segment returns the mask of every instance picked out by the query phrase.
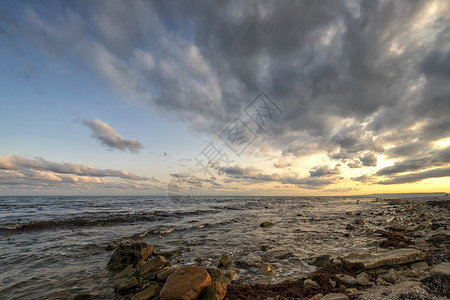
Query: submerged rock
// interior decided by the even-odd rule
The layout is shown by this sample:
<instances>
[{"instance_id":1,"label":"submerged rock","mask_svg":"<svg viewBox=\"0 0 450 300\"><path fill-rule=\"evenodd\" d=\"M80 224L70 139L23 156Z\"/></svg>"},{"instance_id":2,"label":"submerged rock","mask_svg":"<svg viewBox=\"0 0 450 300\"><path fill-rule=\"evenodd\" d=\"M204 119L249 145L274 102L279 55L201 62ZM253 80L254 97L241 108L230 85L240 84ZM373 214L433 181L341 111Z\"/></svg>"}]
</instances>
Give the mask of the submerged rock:
<instances>
[{"instance_id":1,"label":"submerged rock","mask_svg":"<svg viewBox=\"0 0 450 300\"><path fill-rule=\"evenodd\" d=\"M261 223L260 226L261 227L269 227L274 225L275 224L269 221L265 221Z\"/></svg>"},{"instance_id":2,"label":"submerged rock","mask_svg":"<svg viewBox=\"0 0 450 300\"><path fill-rule=\"evenodd\" d=\"M312 265L319 267L322 267L331 264L333 261L334 260L332 256L328 255L320 255L322 256L313 257L304 259L304 260L307 264Z\"/></svg>"},{"instance_id":3,"label":"submerged rock","mask_svg":"<svg viewBox=\"0 0 450 300\"><path fill-rule=\"evenodd\" d=\"M343 261L350 263L359 263L363 264L365 268L376 268L381 266L385 266L403 264L422 260L425 258L425 254L421 251L416 249L408 248L404 248L402 249L396 249L391 251L376 253L350 253L339 258Z\"/></svg>"},{"instance_id":4,"label":"submerged rock","mask_svg":"<svg viewBox=\"0 0 450 300\"><path fill-rule=\"evenodd\" d=\"M196 266L188 266L179 269L170 275L160 293L160 300L193 300L197 299L204 290L211 285L211 278L210 276L204 267Z\"/></svg>"},{"instance_id":5,"label":"submerged rock","mask_svg":"<svg viewBox=\"0 0 450 300\"><path fill-rule=\"evenodd\" d=\"M235 263L238 267L246 269L247 268L259 268L262 264L263 262L261 258L256 256L251 255L249 256L243 257L237 260Z\"/></svg>"},{"instance_id":6,"label":"submerged rock","mask_svg":"<svg viewBox=\"0 0 450 300\"><path fill-rule=\"evenodd\" d=\"M108 269L112 271L120 271L124 269L129 265L135 266L139 262L145 260L152 254L154 250L153 246L141 241L128 241L123 243L119 244L111 256L109 261L107 265Z\"/></svg>"}]
</instances>

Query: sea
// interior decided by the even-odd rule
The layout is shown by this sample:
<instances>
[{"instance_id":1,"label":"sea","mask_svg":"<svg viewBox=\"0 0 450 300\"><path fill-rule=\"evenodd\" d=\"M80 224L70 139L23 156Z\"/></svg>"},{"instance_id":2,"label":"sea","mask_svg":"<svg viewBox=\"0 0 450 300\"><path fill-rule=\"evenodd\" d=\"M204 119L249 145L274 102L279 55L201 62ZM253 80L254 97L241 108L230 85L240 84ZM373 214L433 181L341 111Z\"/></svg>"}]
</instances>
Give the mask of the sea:
<instances>
[{"instance_id":1,"label":"sea","mask_svg":"<svg viewBox=\"0 0 450 300\"><path fill-rule=\"evenodd\" d=\"M383 211L393 209L388 203L372 197L207 197L132 196L27 196L23 197L0 197L0 299L71 299L79 293L87 292L99 299L120 299L114 292L113 275L105 268L112 252L105 249L112 243L129 239L142 240L153 245L157 251L182 250L172 258L172 265L201 264L210 267L216 266L221 256L226 254L234 261L250 256L260 257L274 269L269 273L257 269L239 270L236 280L243 283L276 283L292 278L301 278L316 268L306 262L308 258L326 254L335 257L350 251L363 251L369 248L373 239L358 231L348 232L346 224L354 222L355 218L371 217L375 222L366 224L367 230L377 227L376 221L384 222ZM274 222L273 226L263 228L259 225L265 221ZM278 254L291 253L286 259L275 259Z\"/></svg>"}]
</instances>

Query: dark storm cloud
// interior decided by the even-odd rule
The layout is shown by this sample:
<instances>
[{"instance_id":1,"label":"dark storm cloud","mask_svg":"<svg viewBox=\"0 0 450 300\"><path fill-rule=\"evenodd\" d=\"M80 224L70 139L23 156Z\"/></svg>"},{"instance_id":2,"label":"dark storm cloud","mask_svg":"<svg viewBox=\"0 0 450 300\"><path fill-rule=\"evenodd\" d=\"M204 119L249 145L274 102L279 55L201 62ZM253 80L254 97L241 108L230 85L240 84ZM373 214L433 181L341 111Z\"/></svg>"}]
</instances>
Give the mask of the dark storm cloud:
<instances>
[{"instance_id":1,"label":"dark storm cloud","mask_svg":"<svg viewBox=\"0 0 450 300\"><path fill-rule=\"evenodd\" d=\"M421 157L405 159L396 163L392 166L386 167L381 169L377 171L376 175L389 175L401 173L411 171L416 171L427 168L440 166L444 166L450 163L450 147L432 151L428 154Z\"/></svg>"},{"instance_id":2,"label":"dark storm cloud","mask_svg":"<svg viewBox=\"0 0 450 300\"><path fill-rule=\"evenodd\" d=\"M316 166L309 171L310 175L310 177L320 177L332 175L340 174L340 170L339 170L338 166L337 166L332 169L327 166Z\"/></svg>"},{"instance_id":3,"label":"dark storm cloud","mask_svg":"<svg viewBox=\"0 0 450 300\"><path fill-rule=\"evenodd\" d=\"M360 160L363 166L377 166L377 156L372 153L368 153L361 157L360 156Z\"/></svg>"},{"instance_id":4,"label":"dark storm cloud","mask_svg":"<svg viewBox=\"0 0 450 300\"><path fill-rule=\"evenodd\" d=\"M385 180L377 183L385 185L396 184L411 183L420 181L424 179L431 178L447 177L450 176L450 168L437 168L439 169L434 169L421 172L418 172L410 174L395 176L391 177L389 180Z\"/></svg>"},{"instance_id":5,"label":"dark storm cloud","mask_svg":"<svg viewBox=\"0 0 450 300\"><path fill-rule=\"evenodd\" d=\"M375 158L389 146L387 154L400 160L397 166L411 162L405 144L420 140L410 150L420 154L432 151L435 140L450 137L449 83L450 5L447 1L230 1L223 2L207 1L186 2L140 1L113 1L76 2L52 13L49 19L47 10L30 2L24 10L22 24L27 25L29 38L53 55L73 54L94 70L123 97L166 112L169 117L178 116L197 131L216 134L262 89L268 92L284 112L264 141L284 155L301 156L318 153L327 154L335 163L344 162L353 167L377 165ZM415 161L414 171L430 166L425 159ZM228 170L228 175L246 175L237 170ZM314 185L312 178L308 178L304 183Z\"/></svg>"},{"instance_id":6,"label":"dark storm cloud","mask_svg":"<svg viewBox=\"0 0 450 300\"><path fill-rule=\"evenodd\" d=\"M450 79L450 51L446 52L432 51L424 60L421 64L420 68L422 72L428 75L437 76L441 77L445 79Z\"/></svg>"}]
</instances>

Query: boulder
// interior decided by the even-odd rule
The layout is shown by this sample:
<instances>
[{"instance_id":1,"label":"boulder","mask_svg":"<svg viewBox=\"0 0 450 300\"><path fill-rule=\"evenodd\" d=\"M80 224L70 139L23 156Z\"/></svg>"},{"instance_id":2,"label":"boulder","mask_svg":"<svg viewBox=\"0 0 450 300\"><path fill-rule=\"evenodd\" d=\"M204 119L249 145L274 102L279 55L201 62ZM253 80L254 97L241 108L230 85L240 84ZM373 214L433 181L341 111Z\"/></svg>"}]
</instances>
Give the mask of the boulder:
<instances>
[{"instance_id":1,"label":"boulder","mask_svg":"<svg viewBox=\"0 0 450 300\"><path fill-rule=\"evenodd\" d=\"M162 267L166 264L166 259L162 256L156 256L145 262L139 269L139 274L142 275L156 270L161 268Z\"/></svg>"},{"instance_id":2,"label":"boulder","mask_svg":"<svg viewBox=\"0 0 450 300\"><path fill-rule=\"evenodd\" d=\"M114 278L115 279L117 279L125 277L129 277L134 274L136 270L135 269L132 265L130 265L124 269L120 272L115 275Z\"/></svg>"},{"instance_id":3,"label":"boulder","mask_svg":"<svg viewBox=\"0 0 450 300\"><path fill-rule=\"evenodd\" d=\"M390 251L377 253L352 253L339 257L343 262L352 263L359 263L363 264L365 268L369 269L372 268L376 268L381 266L385 266L403 264L422 260L425 258L425 254L421 251L416 249L408 248L401 248Z\"/></svg>"},{"instance_id":4,"label":"boulder","mask_svg":"<svg viewBox=\"0 0 450 300\"><path fill-rule=\"evenodd\" d=\"M129 241L119 244L111 256L109 261L107 265L108 269L112 271L121 271L131 264L134 268L138 262L145 260L152 254L154 250L153 246L141 241Z\"/></svg>"},{"instance_id":5,"label":"boulder","mask_svg":"<svg viewBox=\"0 0 450 300\"><path fill-rule=\"evenodd\" d=\"M211 285L211 278L205 268L200 266L187 266L177 270L169 276L165 284L160 293L160 300L193 300L198 299L200 295L205 289Z\"/></svg>"}]
</instances>

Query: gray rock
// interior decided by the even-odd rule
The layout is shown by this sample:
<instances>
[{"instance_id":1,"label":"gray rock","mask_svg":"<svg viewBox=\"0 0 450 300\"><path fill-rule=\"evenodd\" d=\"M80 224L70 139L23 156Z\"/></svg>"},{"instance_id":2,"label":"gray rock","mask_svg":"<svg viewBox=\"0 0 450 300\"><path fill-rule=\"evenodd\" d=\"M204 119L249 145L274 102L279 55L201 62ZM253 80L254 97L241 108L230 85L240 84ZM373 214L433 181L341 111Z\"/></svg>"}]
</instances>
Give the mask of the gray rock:
<instances>
[{"instance_id":1,"label":"gray rock","mask_svg":"<svg viewBox=\"0 0 450 300\"><path fill-rule=\"evenodd\" d=\"M357 284L357 280L353 277L345 274L336 274L336 278L337 277L343 282L348 285L355 285Z\"/></svg>"},{"instance_id":2,"label":"gray rock","mask_svg":"<svg viewBox=\"0 0 450 300\"><path fill-rule=\"evenodd\" d=\"M356 277L357 284L362 286L369 285L370 283L369 279L369 275L367 273L363 272Z\"/></svg>"},{"instance_id":3,"label":"gray rock","mask_svg":"<svg viewBox=\"0 0 450 300\"><path fill-rule=\"evenodd\" d=\"M411 265L411 267L412 270L418 270L416 271L424 270L429 268L428 264L425 262L418 262Z\"/></svg>"},{"instance_id":4,"label":"gray rock","mask_svg":"<svg viewBox=\"0 0 450 300\"><path fill-rule=\"evenodd\" d=\"M434 275L439 275L450 276L450 262L443 262L443 263L436 265L431 269L430 273Z\"/></svg>"},{"instance_id":5,"label":"gray rock","mask_svg":"<svg viewBox=\"0 0 450 300\"><path fill-rule=\"evenodd\" d=\"M310 279L306 279L303 284L305 288L318 287L319 287L319 284L317 282Z\"/></svg>"},{"instance_id":6,"label":"gray rock","mask_svg":"<svg viewBox=\"0 0 450 300\"><path fill-rule=\"evenodd\" d=\"M397 271L394 269L390 269L387 273L382 276L382 277L385 281L393 284L397 282L397 281L400 277L401 274Z\"/></svg>"},{"instance_id":7,"label":"gray rock","mask_svg":"<svg viewBox=\"0 0 450 300\"><path fill-rule=\"evenodd\" d=\"M130 265L124 269L120 272L115 275L114 278L115 279L117 279L125 277L129 277L134 274L136 270L135 269L132 265Z\"/></svg>"},{"instance_id":8,"label":"gray rock","mask_svg":"<svg viewBox=\"0 0 450 300\"><path fill-rule=\"evenodd\" d=\"M425 254L421 251L416 249L408 248L402 248L385 252L375 253L352 253L339 257L342 261L350 263L362 263L366 269L375 268L382 266L396 265L423 260L425 258Z\"/></svg>"},{"instance_id":9,"label":"gray rock","mask_svg":"<svg viewBox=\"0 0 450 300\"><path fill-rule=\"evenodd\" d=\"M236 266L246 269L249 268L259 268L262 264L263 262L261 258L256 256L251 255L249 256L243 257L235 261Z\"/></svg>"},{"instance_id":10,"label":"gray rock","mask_svg":"<svg viewBox=\"0 0 450 300\"><path fill-rule=\"evenodd\" d=\"M321 300L347 300L349 299L345 294L339 293L332 293L324 296Z\"/></svg>"}]
</instances>

